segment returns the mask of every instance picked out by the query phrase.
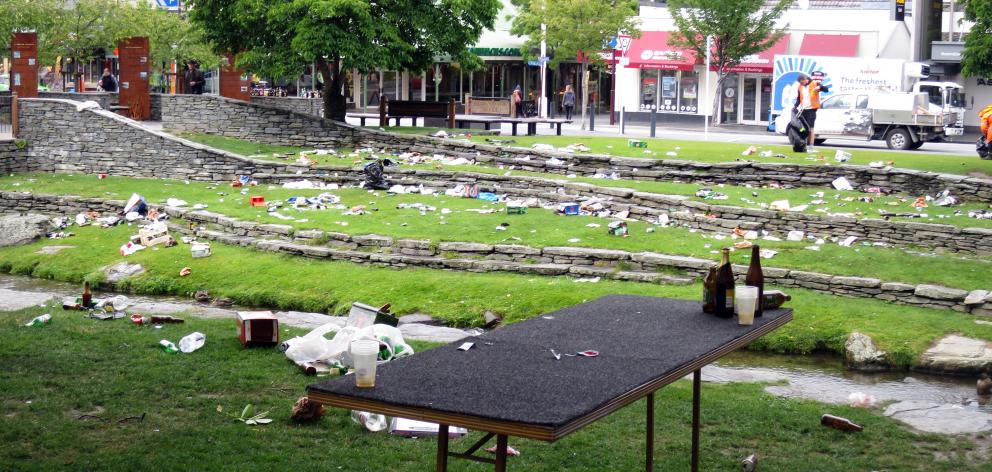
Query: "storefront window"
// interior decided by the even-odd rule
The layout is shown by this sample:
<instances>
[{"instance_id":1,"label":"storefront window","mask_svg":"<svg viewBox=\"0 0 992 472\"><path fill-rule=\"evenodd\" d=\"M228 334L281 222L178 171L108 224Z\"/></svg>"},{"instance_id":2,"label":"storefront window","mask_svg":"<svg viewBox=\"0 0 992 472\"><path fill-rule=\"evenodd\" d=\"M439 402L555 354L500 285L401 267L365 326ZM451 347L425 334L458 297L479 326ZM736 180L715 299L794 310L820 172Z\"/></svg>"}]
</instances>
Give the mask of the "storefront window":
<instances>
[{"instance_id":1,"label":"storefront window","mask_svg":"<svg viewBox=\"0 0 992 472\"><path fill-rule=\"evenodd\" d=\"M662 112L698 114L698 106L699 82L698 73L691 71L643 70L641 74L641 96L639 108L642 111L649 111L654 108Z\"/></svg>"},{"instance_id":2,"label":"storefront window","mask_svg":"<svg viewBox=\"0 0 992 472\"><path fill-rule=\"evenodd\" d=\"M698 94L699 90L698 86L699 82L698 74L693 71L681 71L681 87L679 107L679 112L690 113L698 113Z\"/></svg>"},{"instance_id":3,"label":"storefront window","mask_svg":"<svg viewBox=\"0 0 992 472\"><path fill-rule=\"evenodd\" d=\"M656 106L657 102L658 76L658 71L652 70L642 70L641 75L640 94L641 98L639 106L640 110L651 110Z\"/></svg>"},{"instance_id":4,"label":"storefront window","mask_svg":"<svg viewBox=\"0 0 992 472\"><path fill-rule=\"evenodd\" d=\"M674 112L678 110L678 75L679 71L660 71L660 92L657 110L670 111Z\"/></svg>"}]
</instances>

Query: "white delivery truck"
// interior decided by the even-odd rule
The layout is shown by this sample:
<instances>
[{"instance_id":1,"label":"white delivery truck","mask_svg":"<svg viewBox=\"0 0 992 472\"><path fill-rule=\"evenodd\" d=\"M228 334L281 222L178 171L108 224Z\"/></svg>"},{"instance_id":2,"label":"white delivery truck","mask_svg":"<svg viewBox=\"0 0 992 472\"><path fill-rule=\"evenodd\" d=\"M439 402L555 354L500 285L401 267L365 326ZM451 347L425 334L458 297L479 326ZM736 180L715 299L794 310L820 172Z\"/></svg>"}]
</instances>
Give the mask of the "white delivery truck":
<instances>
[{"instance_id":1,"label":"white delivery truck","mask_svg":"<svg viewBox=\"0 0 992 472\"><path fill-rule=\"evenodd\" d=\"M934 112L929 109L927 93L915 93L875 92L871 93L836 93L823 100L816 117L815 130L817 143L827 139L885 140L888 147L895 150L916 150L926 142L942 140L946 135L946 127L955 123L956 117L953 113Z\"/></svg>"},{"instance_id":2,"label":"white delivery truck","mask_svg":"<svg viewBox=\"0 0 992 472\"><path fill-rule=\"evenodd\" d=\"M841 57L776 55L773 82L772 115L786 115L783 119L776 120L776 130L784 133L784 126L780 126L781 121L787 123L797 95L797 78L799 74L809 75L816 70L825 73L824 83L830 90L821 96L822 103L834 95L847 94L871 97L878 94L898 92L927 95L923 109L933 115L939 115L943 130L941 133L927 133L927 140L941 139L945 136L963 134L965 100L958 83L920 80L929 77L929 67L924 64L891 59L865 59ZM828 136L820 133L820 117L818 113L816 128L819 144ZM923 141L916 142L917 137L913 136L912 146L918 147ZM885 139L885 136L866 138L869 139ZM909 107L899 106L904 111Z\"/></svg>"}]
</instances>

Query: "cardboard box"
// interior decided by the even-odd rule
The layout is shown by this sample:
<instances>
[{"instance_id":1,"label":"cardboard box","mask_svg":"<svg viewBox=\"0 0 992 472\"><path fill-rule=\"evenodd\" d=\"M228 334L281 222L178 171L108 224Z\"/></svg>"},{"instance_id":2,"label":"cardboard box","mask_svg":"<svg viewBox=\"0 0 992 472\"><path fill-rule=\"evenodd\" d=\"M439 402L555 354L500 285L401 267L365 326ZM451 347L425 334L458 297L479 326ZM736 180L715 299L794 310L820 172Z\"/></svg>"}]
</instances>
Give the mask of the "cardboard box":
<instances>
[{"instance_id":1,"label":"cardboard box","mask_svg":"<svg viewBox=\"0 0 992 472\"><path fill-rule=\"evenodd\" d=\"M243 346L247 347L260 346L276 346L279 342L279 335L278 320L271 311L261 311L259 312L238 312L236 318L239 334L239 339Z\"/></svg>"}]
</instances>

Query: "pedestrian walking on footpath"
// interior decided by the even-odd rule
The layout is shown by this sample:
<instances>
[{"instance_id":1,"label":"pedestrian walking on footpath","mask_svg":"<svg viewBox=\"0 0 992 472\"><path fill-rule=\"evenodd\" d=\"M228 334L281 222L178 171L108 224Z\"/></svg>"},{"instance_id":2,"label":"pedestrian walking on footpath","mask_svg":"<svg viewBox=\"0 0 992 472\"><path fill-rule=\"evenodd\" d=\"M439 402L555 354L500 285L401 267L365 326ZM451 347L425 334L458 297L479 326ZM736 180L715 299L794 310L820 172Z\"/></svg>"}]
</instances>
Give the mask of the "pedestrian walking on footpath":
<instances>
[{"instance_id":1,"label":"pedestrian walking on footpath","mask_svg":"<svg viewBox=\"0 0 992 472\"><path fill-rule=\"evenodd\" d=\"M116 79L113 76L109 68L105 68L102 76L99 82L99 87L105 92L118 92L118 87Z\"/></svg>"},{"instance_id":2,"label":"pedestrian walking on footpath","mask_svg":"<svg viewBox=\"0 0 992 472\"><path fill-rule=\"evenodd\" d=\"M516 117L524 117L523 111L521 86L517 85L513 91L511 99L514 107Z\"/></svg>"},{"instance_id":3,"label":"pedestrian walking on footpath","mask_svg":"<svg viewBox=\"0 0 992 472\"><path fill-rule=\"evenodd\" d=\"M198 64L195 62L189 62L187 65L187 70L185 73L184 80L185 84L184 91L187 94L203 94L204 90L204 83L205 81L203 73L198 68Z\"/></svg>"},{"instance_id":4,"label":"pedestrian walking on footpath","mask_svg":"<svg viewBox=\"0 0 992 472\"><path fill-rule=\"evenodd\" d=\"M566 120L571 120L573 109L574 111L576 97L571 84L568 85L566 85L562 103L565 111Z\"/></svg>"}]
</instances>

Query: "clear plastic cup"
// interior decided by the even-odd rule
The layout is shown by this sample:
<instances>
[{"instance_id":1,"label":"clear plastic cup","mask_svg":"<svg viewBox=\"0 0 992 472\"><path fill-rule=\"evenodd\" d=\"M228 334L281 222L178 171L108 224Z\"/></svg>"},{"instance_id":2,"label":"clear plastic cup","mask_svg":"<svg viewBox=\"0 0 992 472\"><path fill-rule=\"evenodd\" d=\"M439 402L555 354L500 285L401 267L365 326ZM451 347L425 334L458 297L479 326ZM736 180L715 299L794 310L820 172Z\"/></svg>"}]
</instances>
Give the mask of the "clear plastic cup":
<instances>
[{"instance_id":1,"label":"clear plastic cup","mask_svg":"<svg viewBox=\"0 0 992 472\"><path fill-rule=\"evenodd\" d=\"M379 344L377 340L367 339L359 339L351 342L350 347L350 352L355 370L356 386L360 388L370 388L375 386L376 364L379 351Z\"/></svg>"},{"instance_id":2,"label":"clear plastic cup","mask_svg":"<svg viewBox=\"0 0 992 472\"><path fill-rule=\"evenodd\" d=\"M759 289L753 286L738 287L735 291L735 305L738 316L738 321L740 325L751 325L753 324Z\"/></svg>"}]
</instances>

